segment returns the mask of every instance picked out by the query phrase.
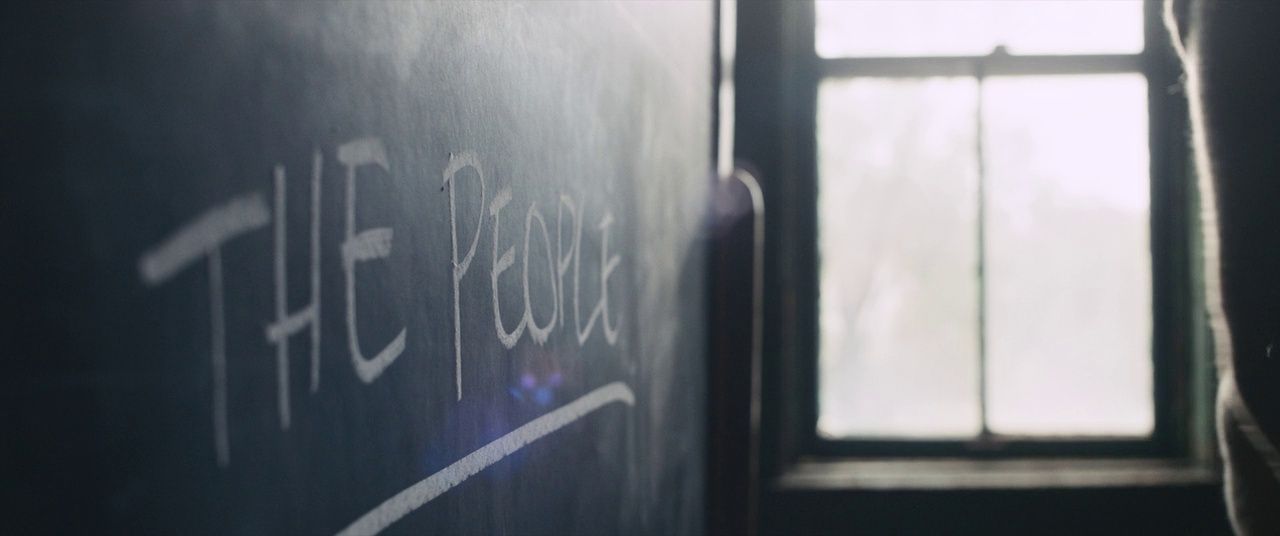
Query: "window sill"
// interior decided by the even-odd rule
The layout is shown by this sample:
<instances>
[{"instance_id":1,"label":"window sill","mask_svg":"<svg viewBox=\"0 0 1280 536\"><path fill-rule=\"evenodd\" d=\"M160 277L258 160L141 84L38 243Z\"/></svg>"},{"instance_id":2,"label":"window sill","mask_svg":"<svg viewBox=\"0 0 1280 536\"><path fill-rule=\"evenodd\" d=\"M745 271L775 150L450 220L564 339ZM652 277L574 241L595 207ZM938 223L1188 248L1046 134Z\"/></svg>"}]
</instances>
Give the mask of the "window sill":
<instances>
[{"instance_id":1,"label":"window sill","mask_svg":"<svg viewBox=\"0 0 1280 536\"><path fill-rule=\"evenodd\" d=\"M1035 460L1021 459L999 460L944 459L924 460L846 460L803 460L790 468L775 482L780 491L856 489L861 490L936 490L1126 487L1181 486L1211 484L1219 482L1219 475L1211 465L1184 460L1152 459L1071 459Z\"/></svg>"}]
</instances>

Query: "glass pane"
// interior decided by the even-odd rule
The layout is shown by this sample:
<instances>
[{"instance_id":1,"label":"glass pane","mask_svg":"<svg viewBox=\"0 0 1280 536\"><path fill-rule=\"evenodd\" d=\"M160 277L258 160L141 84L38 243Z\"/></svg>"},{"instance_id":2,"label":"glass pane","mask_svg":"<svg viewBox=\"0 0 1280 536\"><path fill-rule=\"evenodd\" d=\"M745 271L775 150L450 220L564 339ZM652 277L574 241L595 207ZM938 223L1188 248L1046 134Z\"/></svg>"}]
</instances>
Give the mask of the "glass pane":
<instances>
[{"instance_id":1,"label":"glass pane","mask_svg":"<svg viewBox=\"0 0 1280 536\"><path fill-rule=\"evenodd\" d=\"M818 1L816 5L816 51L822 57L844 57L986 55L999 45L1005 45L1011 54L1117 54L1141 52L1144 44L1142 3L1138 0L1068 1L972 1L936 0L932 1Z\"/></svg>"},{"instance_id":2,"label":"glass pane","mask_svg":"<svg viewBox=\"0 0 1280 536\"><path fill-rule=\"evenodd\" d=\"M987 211L987 326L989 426L995 433L1049 435L1146 435L1152 431L1151 300L1146 82L1140 74L1071 76L993 77L984 82L984 139Z\"/></svg>"},{"instance_id":3,"label":"glass pane","mask_svg":"<svg viewBox=\"0 0 1280 536\"><path fill-rule=\"evenodd\" d=\"M977 88L972 78L928 78L924 79L836 79L821 82L818 101L820 290L819 433L824 436L964 437L980 431L977 378L977 208L975 131Z\"/></svg>"}]
</instances>

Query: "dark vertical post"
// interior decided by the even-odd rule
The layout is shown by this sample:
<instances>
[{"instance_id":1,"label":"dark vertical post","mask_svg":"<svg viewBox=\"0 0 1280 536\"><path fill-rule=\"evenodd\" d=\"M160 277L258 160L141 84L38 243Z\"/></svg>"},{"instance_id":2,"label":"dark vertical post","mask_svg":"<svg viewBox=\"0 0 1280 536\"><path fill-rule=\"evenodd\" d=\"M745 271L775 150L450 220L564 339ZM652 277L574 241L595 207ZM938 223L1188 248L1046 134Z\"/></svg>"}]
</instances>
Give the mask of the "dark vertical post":
<instances>
[{"instance_id":1,"label":"dark vertical post","mask_svg":"<svg viewBox=\"0 0 1280 536\"><path fill-rule=\"evenodd\" d=\"M712 534L752 535L756 533L758 489L759 399L762 324L763 262L763 201L754 178L739 169L728 177L721 177L714 188L709 257L709 333L710 337L708 467L708 532Z\"/></svg>"}]
</instances>

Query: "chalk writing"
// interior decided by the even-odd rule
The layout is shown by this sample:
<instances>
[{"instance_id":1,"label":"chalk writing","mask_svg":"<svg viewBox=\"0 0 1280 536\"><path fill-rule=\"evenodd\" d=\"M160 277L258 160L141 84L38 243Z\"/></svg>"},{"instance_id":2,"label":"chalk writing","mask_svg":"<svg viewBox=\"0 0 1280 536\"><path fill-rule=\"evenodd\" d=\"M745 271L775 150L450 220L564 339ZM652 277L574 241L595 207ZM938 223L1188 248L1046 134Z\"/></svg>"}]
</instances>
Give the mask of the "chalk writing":
<instances>
[{"instance_id":1,"label":"chalk writing","mask_svg":"<svg viewBox=\"0 0 1280 536\"><path fill-rule=\"evenodd\" d=\"M635 403L633 391L623 382L614 382L598 388L567 404L527 423L476 450L448 466L391 497L338 533L342 536L373 535L385 530L390 525L486 468L527 445L552 433L579 419L612 403L621 403L631 407Z\"/></svg>"},{"instance_id":2,"label":"chalk writing","mask_svg":"<svg viewBox=\"0 0 1280 536\"><path fill-rule=\"evenodd\" d=\"M517 252L518 238L504 249L500 228L502 211L514 201L511 187L498 188L492 199L486 199L486 178L480 157L474 152L453 153L442 175L442 188L448 190L453 298L455 389L457 401L463 395L463 359L461 283L472 265L487 219L492 227L492 266L489 274L493 323L498 340L508 349L516 347L527 330L534 345L546 344L556 326L565 327L570 310L574 315L574 340L584 346L598 321L606 343L613 347L618 341L618 320L609 305L609 280L620 265L621 257L609 251L609 235L615 220L607 207L594 231L599 233L599 263L598 280L599 296L584 322L580 306L585 210L571 195L558 195L553 254L550 229L536 202L531 202L524 214L523 247ZM210 300L210 354L213 382L212 407L215 451L218 465L225 468L231 463L227 418L227 373L225 301L221 247L232 239L271 224L273 215L260 193L237 197L198 216L142 255L137 265L142 283L155 288L201 259L207 259ZM320 149L313 152L310 179L310 302L291 312L288 301L287 170L283 164L273 166L274 210L272 262L274 282L274 318L264 326L265 339L274 346L278 420L282 431L291 428L292 404L289 377L290 337L308 329L310 340L310 393L319 392L321 349L321 198L324 158ZM365 384L373 383L406 351L406 326L369 359L361 350L356 301L356 267L361 263L390 258L394 234L392 227L356 229L357 179L369 179L372 171L392 172L386 148L379 138L354 139L337 147L336 158L344 170L344 229L341 256L346 301L345 312L349 357L357 377ZM456 186L464 169L473 169L479 195L467 200L477 213L475 229L464 254L459 245L458 229L459 203ZM522 255L519 276L523 309L515 326L509 330L502 322L500 275L516 266L517 255ZM530 257L539 251L538 237L547 262L551 304L536 314L530 278ZM572 309L564 307L570 266L573 280ZM550 429L530 436L521 445L548 433ZM566 224L571 241L566 245Z\"/></svg>"},{"instance_id":3,"label":"chalk writing","mask_svg":"<svg viewBox=\"0 0 1280 536\"><path fill-rule=\"evenodd\" d=\"M289 337L306 327L310 326L310 392L315 393L319 389L320 313L320 246L319 239L320 207L320 181L323 157L317 150L313 156L311 183L311 263L310 267L311 301L305 308L293 314L287 314L287 291L288 285L286 268L287 236L285 231L286 207L286 175L284 166L278 164L275 169L275 251L274 262L276 321L266 328L266 338L277 346L277 395L280 424L282 429L289 429L291 418L288 372Z\"/></svg>"},{"instance_id":4,"label":"chalk writing","mask_svg":"<svg viewBox=\"0 0 1280 536\"><path fill-rule=\"evenodd\" d=\"M264 227L269 223L270 213L260 195L252 194L234 199L218 207L212 208L190 223L181 227L159 245L143 254L139 263L139 269L143 282L150 286L157 286L169 280L185 268L203 257L207 257L210 301L210 351L213 386L212 416L216 457L219 466L226 467L231 462L227 420L227 390L224 295L221 246L237 236Z\"/></svg>"},{"instance_id":5,"label":"chalk writing","mask_svg":"<svg viewBox=\"0 0 1280 536\"><path fill-rule=\"evenodd\" d=\"M530 250L529 239L532 228L532 222L536 220L540 229L549 266L550 286L553 296L558 296L557 288L559 284L555 276L556 271L555 260L552 256L548 230L544 220L535 203L531 204L526 216L524 242L523 272L522 273L524 298L524 318L529 328L530 336L535 343L541 345L547 341L551 331L554 327L559 313L559 302L554 303L550 318L544 326L539 326L534 318L529 280L529 264Z\"/></svg>"},{"instance_id":6,"label":"chalk writing","mask_svg":"<svg viewBox=\"0 0 1280 536\"><path fill-rule=\"evenodd\" d=\"M443 175L444 187L448 189L452 254L455 367L455 375L457 399L461 401L462 393L461 364L461 346L460 285L462 278L466 273L475 254L483 222L483 211L478 211L479 220L476 225L476 230L466 254L460 262L458 256L457 223L455 193L453 181L459 171L468 167L472 168L476 171L480 187L480 206L484 205L485 196L483 172L480 167L475 153L465 152L457 155L451 155L449 164Z\"/></svg>"},{"instance_id":7,"label":"chalk writing","mask_svg":"<svg viewBox=\"0 0 1280 536\"><path fill-rule=\"evenodd\" d=\"M492 294L493 301L492 306L494 322L498 337L505 347L513 348L523 333L528 319L528 315L522 315L515 328L508 332L504 327L501 318L500 303L500 293L498 283L500 274L509 268L514 264L514 246L510 247L499 257L498 253L500 241L499 236L501 210L511 201L512 195L509 188L501 189L491 202L489 211L493 219L493 268L491 272Z\"/></svg>"},{"instance_id":8,"label":"chalk writing","mask_svg":"<svg viewBox=\"0 0 1280 536\"><path fill-rule=\"evenodd\" d=\"M366 138L344 144L338 148L338 160L347 166L347 183L345 240L342 246L343 269L346 283L346 315L351 358L359 378L366 383L372 383L404 351L406 330L402 329L390 342L371 359L365 359L360 349L356 318L355 273L356 263L388 257L391 252L393 233L391 228L380 228L368 229L356 234L355 228L356 187L357 169L365 165L375 165L389 171L389 164L385 150L380 140L373 138Z\"/></svg>"}]
</instances>

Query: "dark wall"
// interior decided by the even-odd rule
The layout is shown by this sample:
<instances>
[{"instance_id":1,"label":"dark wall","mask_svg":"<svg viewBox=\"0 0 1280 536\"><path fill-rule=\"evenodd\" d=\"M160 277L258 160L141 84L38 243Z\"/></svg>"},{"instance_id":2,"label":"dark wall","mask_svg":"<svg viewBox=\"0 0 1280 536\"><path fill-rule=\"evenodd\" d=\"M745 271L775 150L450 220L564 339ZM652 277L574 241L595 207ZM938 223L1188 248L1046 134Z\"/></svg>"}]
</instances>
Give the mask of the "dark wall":
<instances>
[{"instance_id":1,"label":"dark wall","mask_svg":"<svg viewBox=\"0 0 1280 536\"><path fill-rule=\"evenodd\" d=\"M335 532L364 517L395 532L504 534L697 533L702 527L704 257L699 236L710 183L713 7L710 3L268 3L130 2L106 4L29 4L6 6L0 26L4 161L3 357L0 361L0 469L6 528L16 531L251 534Z\"/></svg>"}]
</instances>

